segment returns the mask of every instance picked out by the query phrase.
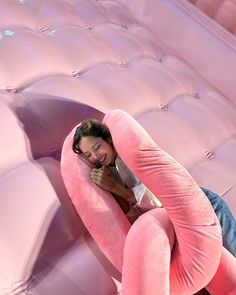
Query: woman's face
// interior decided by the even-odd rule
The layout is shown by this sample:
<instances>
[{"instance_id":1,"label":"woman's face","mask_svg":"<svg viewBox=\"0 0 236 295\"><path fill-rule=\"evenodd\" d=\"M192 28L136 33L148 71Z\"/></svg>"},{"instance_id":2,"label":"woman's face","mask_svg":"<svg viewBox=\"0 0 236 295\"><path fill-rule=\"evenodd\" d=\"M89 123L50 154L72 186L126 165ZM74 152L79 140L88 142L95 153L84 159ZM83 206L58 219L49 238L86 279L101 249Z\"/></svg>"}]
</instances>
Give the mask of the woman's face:
<instances>
[{"instance_id":1,"label":"woman's face","mask_svg":"<svg viewBox=\"0 0 236 295\"><path fill-rule=\"evenodd\" d=\"M88 136L84 137L81 137L80 141L78 145L84 156L86 158L91 162L94 163L98 163L104 166L107 166L111 164L114 165L116 157L116 152L112 145L104 140L100 137Z\"/></svg>"}]
</instances>

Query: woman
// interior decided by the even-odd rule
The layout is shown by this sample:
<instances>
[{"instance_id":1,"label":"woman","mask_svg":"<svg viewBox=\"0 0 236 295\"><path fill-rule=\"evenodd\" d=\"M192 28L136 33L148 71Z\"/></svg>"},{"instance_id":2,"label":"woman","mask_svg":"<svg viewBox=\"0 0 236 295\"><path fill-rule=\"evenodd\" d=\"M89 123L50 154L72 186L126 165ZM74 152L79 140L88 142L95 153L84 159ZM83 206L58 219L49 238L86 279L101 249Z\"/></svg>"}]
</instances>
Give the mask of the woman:
<instances>
[{"instance_id":1,"label":"woman","mask_svg":"<svg viewBox=\"0 0 236 295\"><path fill-rule=\"evenodd\" d=\"M94 183L103 189L112 193L118 203L132 224L143 212L162 206L159 200L146 188L144 184L139 181L132 173L118 155L112 143L111 135L107 126L94 119L89 119L83 121L77 128L74 136L73 145L73 152L80 154L92 163L96 164L97 168L92 169L91 174L91 178ZM235 219L227 205L221 197L214 193L204 188L201 188L211 203L214 210L220 222L222 229L223 243L224 247L236 257L236 223Z\"/></svg>"}]
</instances>

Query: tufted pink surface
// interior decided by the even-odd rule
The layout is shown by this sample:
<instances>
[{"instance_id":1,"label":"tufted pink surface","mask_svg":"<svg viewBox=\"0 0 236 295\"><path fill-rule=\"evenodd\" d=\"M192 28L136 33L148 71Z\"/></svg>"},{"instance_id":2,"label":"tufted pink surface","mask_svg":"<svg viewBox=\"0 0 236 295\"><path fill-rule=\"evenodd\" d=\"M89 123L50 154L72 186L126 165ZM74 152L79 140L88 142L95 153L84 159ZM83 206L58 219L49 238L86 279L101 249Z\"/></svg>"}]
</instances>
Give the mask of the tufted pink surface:
<instances>
[{"instance_id":1,"label":"tufted pink surface","mask_svg":"<svg viewBox=\"0 0 236 295\"><path fill-rule=\"evenodd\" d=\"M72 207L60 178L54 179L59 172L59 162L62 144L69 131L81 120L87 117L101 118L100 114L116 108L122 109L135 117L161 147L181 163L191 174L199 185L209 188L224 197L234 214L236 214L236 184L235 180L236 162L236 117L235 113L236 41L234 36L186 0L99 0L0 0L0 7L0 178L1 207L0 212L0 294L8 295L25 290L32 295L92 295L114 295L120 290L120 286L115 286L106 259L97 258L98 247L92 238L80 239L86 230L78 217L65 207ZM213 8L217 22L225 11L222 19L235 20L235 0L212 0L208 11ZM121 268L122 256L118 252L124 247L124 238L117 240L117 255L115 259L108 235L99 240L107 246L103 249L117 267ZM217 273L217 280L235 272L229 259ZM127 230L125 220L123 225L116 225L120 237L124 237ZM206 7L211 0L195 0ZM103 228L96 233L98 237L103 235ZM91 224L91 232L98 225ZM223 277L222 270L229 270ZM58 198L64 201L61 207ZM105 204L110 208L109 201Z\"/></svg>"}]
</instances>

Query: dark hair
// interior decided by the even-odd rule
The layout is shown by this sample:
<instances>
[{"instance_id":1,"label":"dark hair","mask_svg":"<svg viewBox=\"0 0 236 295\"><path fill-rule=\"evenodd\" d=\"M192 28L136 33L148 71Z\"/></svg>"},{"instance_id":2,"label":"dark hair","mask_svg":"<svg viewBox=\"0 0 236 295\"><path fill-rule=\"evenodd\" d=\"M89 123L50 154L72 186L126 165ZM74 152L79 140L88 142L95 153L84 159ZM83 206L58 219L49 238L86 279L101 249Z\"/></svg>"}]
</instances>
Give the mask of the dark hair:
<instances>
[{"instance_id":1,"label":"dark hair","mask_svg":"<svg viewBox=\"0 0 236 295\"><path fill-rule=\"evenodd\" d=\"M74 135L73 140L72 148L74 152L78 154L79 154L83 152L79 149L78 145L80 141L81 137L92 136L96 137L100 137L104 140L108 142L111 137L110 131L106 125L95 119L87 119L82 121L80 125L76 128L76 131Z\"/></svg>"}]
</instances>

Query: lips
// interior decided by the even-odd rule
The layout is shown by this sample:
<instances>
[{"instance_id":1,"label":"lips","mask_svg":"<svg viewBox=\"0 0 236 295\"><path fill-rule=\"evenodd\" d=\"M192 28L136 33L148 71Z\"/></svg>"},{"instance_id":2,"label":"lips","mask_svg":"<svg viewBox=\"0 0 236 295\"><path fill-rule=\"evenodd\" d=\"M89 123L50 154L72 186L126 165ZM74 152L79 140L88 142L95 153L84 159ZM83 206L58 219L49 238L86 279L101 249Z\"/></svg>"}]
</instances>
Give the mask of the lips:
<instances>
[{"instance_id":1,"label":"lips","mask_svg":"<svg viewBox=\"0 0 236 295\"><path fill-rule=\"evenodd\" d=\"M104 163L106 159L106 155L99 161L102 165Z\"/></svg>"}]
</instances>

